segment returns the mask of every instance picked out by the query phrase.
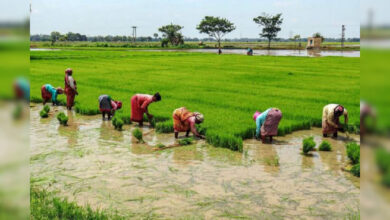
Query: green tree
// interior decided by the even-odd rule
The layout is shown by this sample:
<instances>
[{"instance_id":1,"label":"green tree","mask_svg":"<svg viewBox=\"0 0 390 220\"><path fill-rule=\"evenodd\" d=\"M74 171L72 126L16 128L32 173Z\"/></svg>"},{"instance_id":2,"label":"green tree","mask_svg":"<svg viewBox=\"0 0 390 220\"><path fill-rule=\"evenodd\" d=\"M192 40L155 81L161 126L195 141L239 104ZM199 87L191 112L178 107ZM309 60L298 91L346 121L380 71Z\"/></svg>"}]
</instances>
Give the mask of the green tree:
<instances>
[{"instance_id":1,"label":"green tree","mask_svg":"<svg viewBox=\"0 0 390 220\"><path fill-rule=\"evenodd\" d=\"M197 27L200 33L204 33L209 35L209 36L214 38L217 40L219 49L221 48L221 41L222 37L231 32L236 28L233 23L228 20L224 18L209 16L205 16Z\"/></svg>"},{"instance_id":2,"label":"green tree","mask_svg":"<svg viewBox=\"0 0 390 220\"><path fill-rule=\"evenodd\" d=\"M154 33L153 35L155 39L156 41L158 37L158 33Z\"/></svg>"},{"instance_id":3,"label":"green tree","mask_svg":"<svg viewBox=\"0 0 390 220\"><path fill-rule=\"evenodd\" d=\"M53 31L50 36L51 36L51 45L53 46L57 40L58 41L61 37L61 34L59 32Z\"/></svg>"},{"instance_id":4,"label":"green tree","mask_svg":"<svg viewBox=\"0 0 390 220\"><path fill-rule=\"evenodd\" d=\"M171 24L163 26L158 29L158 31L163 33L163 37L165 37L171 44L172 45L176 46L180 44L183 44L184 42L182 34L179 32L183 27L179 25L175 25L171 23Z\"/></svg>"},{"instance_id":5,"label":"green tree","mask_svg":"<svg viewBox=\"0 0 390 220\"><path fill-rule=\"evenodd\" d=\"M262 15L254 18L253 21L261 26L263 26L262 33L260 33L260 36L265 38L268 39L268 49L270 49L271 41L277 37L277 33L281 30L280 24L281 25L283 21L283 18L281 18L282 14L281 13L277 14L274 16L263 13Z\"/></svg>"}]
</instances>

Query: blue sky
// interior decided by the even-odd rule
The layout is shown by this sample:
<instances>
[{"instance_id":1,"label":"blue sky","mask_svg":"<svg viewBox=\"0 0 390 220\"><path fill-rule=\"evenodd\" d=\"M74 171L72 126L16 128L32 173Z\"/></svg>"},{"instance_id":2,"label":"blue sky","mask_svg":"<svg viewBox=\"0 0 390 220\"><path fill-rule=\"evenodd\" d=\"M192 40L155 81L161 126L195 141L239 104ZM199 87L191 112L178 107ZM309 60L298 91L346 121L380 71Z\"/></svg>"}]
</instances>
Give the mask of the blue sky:
<instances>
[{"instance_id":1,"label":"blue sky","mask_svg":"<svg viewBox=\"0 0 390 220\"><path fill-rule=\"evenodd\" d=\"M131 26L138 26L137 36L152 36L160 26L171 23L178 24L184 26L182 32L185 37L207 37L196 30L196 26L205 15L226 17L236 25L236 30L226 36L229 38L249 37L254 38L259 36L260 28L253 22L253 18L265 12L271 14L282 13L284 20L281 31L278 36L286 38L296 34L306 37L311 35L315 32L320 32L326 37L340 37L342 24L347 25L346 37L358 37L360 33L360 15L362 11L359 0L224 0L106 0L32 0L31 34L47 34L54 30L64 33L71 31L89 35L131 35Z\"/></svg>"}]
</instances>

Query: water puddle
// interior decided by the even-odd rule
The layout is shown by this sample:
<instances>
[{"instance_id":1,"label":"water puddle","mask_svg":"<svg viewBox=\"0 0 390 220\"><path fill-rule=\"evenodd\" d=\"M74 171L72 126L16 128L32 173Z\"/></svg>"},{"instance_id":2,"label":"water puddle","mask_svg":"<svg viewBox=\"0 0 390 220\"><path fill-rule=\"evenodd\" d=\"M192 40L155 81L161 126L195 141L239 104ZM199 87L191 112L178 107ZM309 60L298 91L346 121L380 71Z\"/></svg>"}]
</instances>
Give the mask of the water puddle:
<instances>
[{"instance_id":1,"label":"water puddle","mask_svg":"<svg viewBox=\"0 0 390 220\"><path fill-rule=\"evenodd\" d=\"M175 144L174 134L157 134L149 127L142 128L146 145L137 143L131 135L131 131L136 126L127 124L122 132L114 130L110 121L102 121L100 116L83 116L67 112L69 116L69 126L65 127L59 125L53 113L46 119L40 119L39 114L42 105L30 107L31 179L32 184L57 192L59 197L67 197L81 205L88 203L95 208L117 209L120 213L135 214L141 218L151 216L172 219L191 217L210 218L235 218L239 217L252 219L265 218L269 219L290 218L341 218L358 213L360 180L341 169L348 163L344 146L347 139L342 136L337 140L327 138L333 148L333 152L315 152L310 157L301 155L301 142L304 137L313 135L318 144L322 139L320 129L301 131L282 137L277 137L273 144L263 144L256 140L245 140L243 153L234 152L227 149L213 147L200 140L193 145L157 150L153 146L159 143L169 146ZM62 107L53 107L52 112L64 111ZM359 136L351 136L352 139L359 140Z\"/></svg>"}]
</instances>

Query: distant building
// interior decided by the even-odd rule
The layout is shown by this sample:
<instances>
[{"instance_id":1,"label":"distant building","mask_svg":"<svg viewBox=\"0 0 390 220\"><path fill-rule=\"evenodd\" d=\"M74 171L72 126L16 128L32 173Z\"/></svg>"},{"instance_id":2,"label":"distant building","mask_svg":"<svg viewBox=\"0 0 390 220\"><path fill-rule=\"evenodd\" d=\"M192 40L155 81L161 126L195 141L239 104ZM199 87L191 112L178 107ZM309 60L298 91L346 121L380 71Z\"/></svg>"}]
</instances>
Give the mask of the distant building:
<instances>
[{"instance_id":1,"label":"distant building","mask_svg":"<svg viewBox=\"0 0 390 220\"><path fill-rule=\"evenodd\" d=\"M318 37L308 37L308 40L306 48L309 49L320 49L321 47L322 42L322 38Z\"/></svg>"}]
</instances>

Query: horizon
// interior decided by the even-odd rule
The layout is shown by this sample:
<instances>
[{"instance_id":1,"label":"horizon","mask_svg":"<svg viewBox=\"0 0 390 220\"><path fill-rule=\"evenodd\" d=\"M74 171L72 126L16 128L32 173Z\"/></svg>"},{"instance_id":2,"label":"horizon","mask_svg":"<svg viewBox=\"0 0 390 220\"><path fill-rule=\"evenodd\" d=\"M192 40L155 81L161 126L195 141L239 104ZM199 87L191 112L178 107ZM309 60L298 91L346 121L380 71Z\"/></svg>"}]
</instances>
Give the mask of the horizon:
<instances>
[{"instance_id":1,"label":"horizon","mask_svg":"<svg viewBox=\"0 0 390 220\"><path fill-rule=\"evenodd\" d=\"M112 35L130 36L132 32L131 26L137 26L137 36L151 36L155 33L162 34L157 30L160 26L172 23L184 26L181 32L187 38L208 38L206 34L201 34L196 30L196 26L204 16L217 16L226 18L235 24L236 30L226 35L226 39L249 38L258 39L261 28L253 22L253 18L263 13L272 14L282 13L283 21L278 37L286 39L298 34L303 38L309 37L314 33L319 32L326 38L341 38L341 24L346 25L346 38L360 38L360 24L359 1L339 2L335 0L321 0L314 3L307 0L259 0L230 1L216 0L210 3L203 0L178 0L164 1L153 0L146 2L139 0L135 0L131 2L120 0L114 3L107 0L96 2L89 0L79 2L74 0L65 2L57 0L50 1L36 0L31 7L31 35L49 34L53 31L64 33L70 32L83 34L87 36Z\"/></svg>"}]
</instances>

